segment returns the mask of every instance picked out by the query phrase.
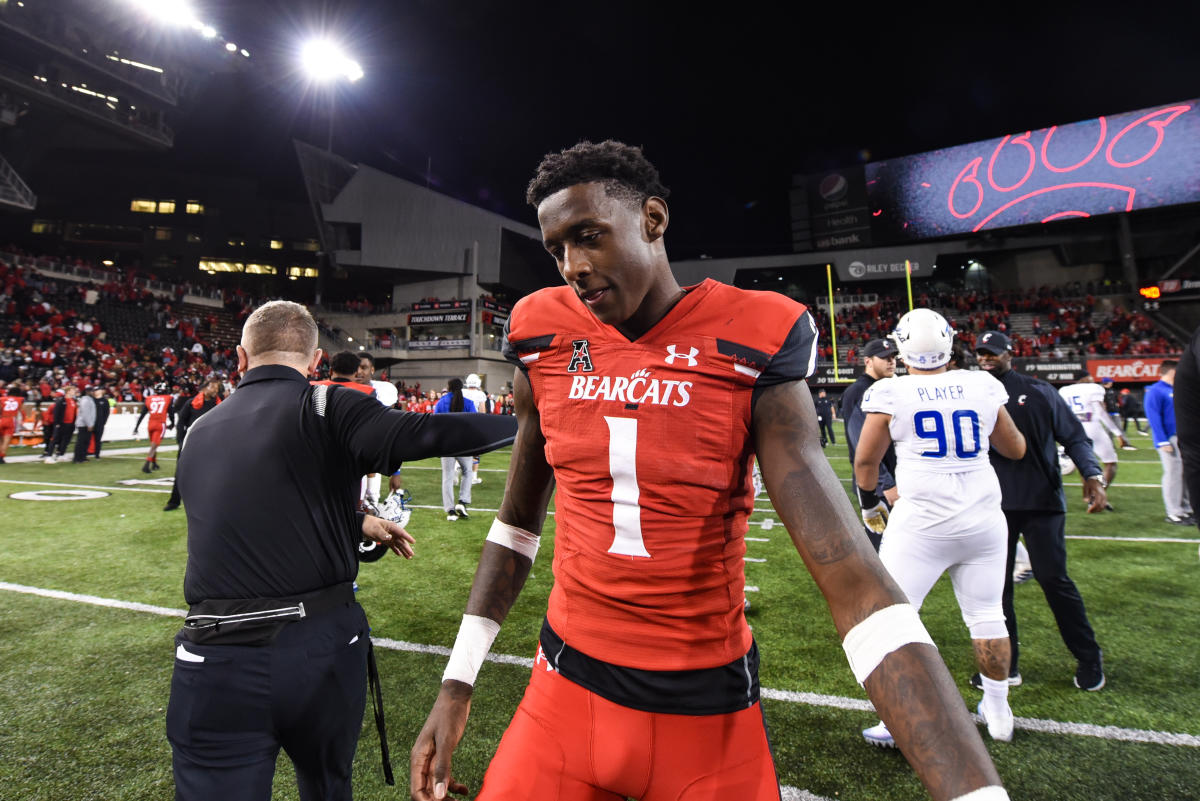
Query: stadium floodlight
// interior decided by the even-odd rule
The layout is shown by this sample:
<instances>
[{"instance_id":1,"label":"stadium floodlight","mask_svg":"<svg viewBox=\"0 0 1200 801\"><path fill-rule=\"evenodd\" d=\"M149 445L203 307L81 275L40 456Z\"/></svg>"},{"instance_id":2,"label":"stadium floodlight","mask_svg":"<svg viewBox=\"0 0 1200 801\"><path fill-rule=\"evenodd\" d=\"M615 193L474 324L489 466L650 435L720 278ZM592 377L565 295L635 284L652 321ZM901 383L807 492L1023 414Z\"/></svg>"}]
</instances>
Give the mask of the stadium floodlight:
<instances>
[{"instance_id":1,"label":"stadium floodlight","mask_svg":"<svg viewBox=\"0 0 1200 801\"><path fill-rule=\"evenodd\" d=\"M301 50L301 62L305 72L314 82L326 83L342 77L353 83L365 75L359 63L348 57L338 45L326 39L313 39L304 44Z\"/></svg>"},{"instance_id":2,"label":"stadium floodlight","mask_svg":"<svg viewBox=\"0 0 1200 801\"><path fill-rule=\"evenodd\" d=\"M237 52L238 46L232 42L228 42L225 44L225 48L228 52L233 53Z\"/></svg>"},{"instance_id":3,"label":"stadium floodlight","mask_svg":"<svg viewBox=\"0 0 1200 801\"><path fill-rule=\"evenodd\" d=\"M182 26L193 26L196 22L196 15L188 0L128 0L132 4L140 9L145 13L167 24Z\"/></svg>"},{"instance_id":4,"label":"stadium floodlight","mask_svg":"<svg viewBox=\"0 0 1200 801\"><path fill-rule=\"evenodd\" d=\"M216 37L217 33L216 29L210 25L202 25L200 32L203 37L207 39L211 39Z\"/></svg>"}]
</instances>

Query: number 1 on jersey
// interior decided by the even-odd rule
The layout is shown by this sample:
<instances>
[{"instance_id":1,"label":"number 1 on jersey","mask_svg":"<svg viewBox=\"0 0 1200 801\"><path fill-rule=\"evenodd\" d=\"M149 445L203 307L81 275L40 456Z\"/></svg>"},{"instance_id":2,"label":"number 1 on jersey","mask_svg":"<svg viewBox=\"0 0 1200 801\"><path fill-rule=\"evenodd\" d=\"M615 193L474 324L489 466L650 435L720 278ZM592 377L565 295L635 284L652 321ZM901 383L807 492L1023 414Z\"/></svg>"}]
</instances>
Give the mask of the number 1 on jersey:
<instances>
[{"instance_id":1,"label":"number 1 on jersey","mask_svg":"<svg viewBox=\"0 0 1200 801\"><path fill-rule=\"evenodd\" d=\"M637 418L605 417L609 432L609 466L613 484L612 488L614 539L608 553L642 557L651 557L644 545L640 521L640 492L637 481L636 468Z\"/></svg>"}]
</instances>

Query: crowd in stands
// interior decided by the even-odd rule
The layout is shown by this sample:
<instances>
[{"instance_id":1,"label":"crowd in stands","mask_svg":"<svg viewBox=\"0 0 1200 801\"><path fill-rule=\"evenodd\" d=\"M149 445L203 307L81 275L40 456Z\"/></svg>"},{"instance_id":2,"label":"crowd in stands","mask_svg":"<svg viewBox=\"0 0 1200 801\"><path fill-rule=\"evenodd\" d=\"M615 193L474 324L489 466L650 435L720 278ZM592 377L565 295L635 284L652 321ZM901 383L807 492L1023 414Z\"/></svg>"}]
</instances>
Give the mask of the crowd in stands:
<instances>
[{"instance_id":1,"label":"crowd in stands","mask_svg":"<svg viewBox=\"0 0 1200 801\"><path fill-rule=\"evenodd\" d=\"M65 281L49 278L27 266L17 266L0 259L0 381L21 380L35 404L69 383L82 390L88 386L105 386L117 401L140 402L148 389L159 382L190 390L214 373L227 374L237 366L233 345L211 337L216 316L187 315L178 310L179 304L170 297L161 297L140 286L133 274L105 283Z\"/></svg>"},{"instance_id":2,"label":"crowd in stands","mask_svg":"<svg viewBox=\"0 0 1200 801\"><path fill-rule=\"evenodd\" d=\"M973 346L976 335L986 330L998 330L1010 334L1016 357L1077 358L1087 356L1129 356L1178 352L1182 343L1158 329L1145 314L1128 310L1119 302L1098 302L1095 283L1075 283L1062 287L1042 286L1025 290L988 292L956 290L919 291L913 298L915 306L932 308L942 312L965 343ZM860 348L867 342L889 334L908 305L898 297L880 296L875 304L839 305L835 317L837 343L850 365L861 362ZM827 315L816 314L821 345L819 359L831 362L834 353ZM1020 313L1028 319L1029 330L1014 330L1011 317ZM1110 286L1101 289L1116 291Z\"/></svg>"},{"instance_id":3,"label":"crowd in stands","mask_svg":"<svg viewBox=\"0 0 1200 801\"><path fill-rule=\"evenodd\" d=\"M0 247L0 381L22 380L34 393L31 401L67 384L105 386L118 401L140 402L147 389L160 382L189 391L212 375L231 376L236 370L235 331L261 300L242 288L220 290L188 283L167 284L140 270L104 270L82 262L65 265ZM1145 314L1130 311L1108 295L1097 299L1096 291L1112 292L1111 286L1075 285L995 292L919 289L914 304L942 310L967 345L983 330L1004 330L1013 339L1015 356L1068 358L1089 355L1138 355L1177 352L1181 344L1161 332ZM888 335L907 306L907 298L875 295L873 304L838 304L835 319L838 346L849 365L862 361L859 350L869 340ZM401 386L402 407L420 409L437 401L437 394ZM827 314L816 313L822 362L834 356ZM196 296L220 297L225 311L185 305L184 298ZM415 342L447 337L445 326L413 329ZM413 306L455 307L471 301L425 298ZM70 269L90 280L55 279L40 271ZM373 330L375 348L385 347L394 330ZM345 332L317 319L322 332L344 342ZM481 303L503 309L492 295L480 295ZM1021 330L1012 330L1013 314L1022 314ZM371 304L361 300L350 307L365 313ZM225 341L219 333L218 316L224 317ZM506 398L499 396L496 405L503 411Z\"/></svg>"}]
</instances>

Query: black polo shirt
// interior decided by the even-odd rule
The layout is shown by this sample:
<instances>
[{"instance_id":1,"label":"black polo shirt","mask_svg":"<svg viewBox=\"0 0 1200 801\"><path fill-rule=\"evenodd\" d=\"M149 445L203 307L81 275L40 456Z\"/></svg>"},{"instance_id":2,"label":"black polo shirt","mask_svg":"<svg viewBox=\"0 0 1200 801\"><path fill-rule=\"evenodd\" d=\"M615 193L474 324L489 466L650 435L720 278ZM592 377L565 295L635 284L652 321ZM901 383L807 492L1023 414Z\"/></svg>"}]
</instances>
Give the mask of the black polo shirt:
<instances>
[{"instance_id":1,"label":"black polo shirt","mask_svg":"<svg viewBox=\"0 0 1200 801\"><path fill-rule=\"evenodd\" d=\"M1101 471L1093 451L1091 442L1081 424L1054 387L1042 380L1010 369L1001 375L992 374L1001 381L1010 397L1005 407L1027 442L1026 455L1020 460L1010 460L991 449L990 458L1002 489L1002 508L1006 511L1043 511L1066 512L1066 504L1056 444L1061 444L1077 466L1081 477L1100 475Z\"/></svg>"},{"instance_id":2,"label":"black polo shirt","mask_svg":"<svg viewBox=\"0 0 1200 801\"><path fill-rule=\"evenodd\" d=\"M188 561L183 587L188 604L214 599L283 598L354 580L357 570L356 546L361 536L361 519L356 512L360 476L373 472L393 472L403 461L483 452L512 442L517 427L514 417L470 414L423 415L387 409L362 393L334 387L320 388L326 399L321 409L313 399L314 387L295 369L280 365L265 365L249 370L231 396L192 425L178 463L176 478L188 517Z\"/></svg>"},{"instance_id":3,"label":"black polo shirt","mask_svg":"<svg viewBox=\"0 0 1200 801\"><path fill-rule=\"evenodd\" d=\"M1192 503L1200 503L1200 327L1194 333L1178 364L1174 386L1174 407L1179 448L1181 453L1185 483Z\"/></svg>"},{"instance_id":4,"label":"black polo shirt","mask_svg":"<svg viewBox=\"0 0 1200 801\"><path fill-rule=\"evenodd\" d=\"M865 392L877 379L864 372L858 376L856 380L841 396L840 415L844 422L844 431L848 449L850 465L853 469L857 445L866 416L861 407L862 398ZM895 486L896 457L894 444L890 442L880 463L878 483L876 489L878 493Z\"/></svg>"}]
</instances>

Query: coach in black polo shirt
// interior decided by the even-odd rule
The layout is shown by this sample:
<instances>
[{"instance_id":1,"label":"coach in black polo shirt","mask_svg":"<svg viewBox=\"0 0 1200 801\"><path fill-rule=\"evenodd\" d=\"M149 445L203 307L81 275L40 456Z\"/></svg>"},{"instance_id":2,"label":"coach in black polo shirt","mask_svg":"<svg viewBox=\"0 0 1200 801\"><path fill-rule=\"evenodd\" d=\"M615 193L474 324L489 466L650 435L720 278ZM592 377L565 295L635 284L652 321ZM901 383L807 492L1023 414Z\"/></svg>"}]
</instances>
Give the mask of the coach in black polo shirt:
<instances>
[{"instance_id":1,"label":"coach in black polo shirt","mask_svg":"<svg viewBox=\"0 0 1200 801\"><path fill-rule=\"evenodd\" d=\"M394 523L356 513L357 484L364 473L392 469L403 461L480 452L512 442L516 418L486 415L419 415L389 410L361 393L330 386L310 386L307 377L320 361L315 321L302 305L278 300L260 307L247 319L237 353L243 378L235 394L191 426L175 475L188 517L188 560L183 589L191 610L178 636L166 730L172 746L177 800L188 801L234 801L269 798L277 753L281 746L294 762L301 799L351 799L351 767L365 705L370 629L351 587L357 572L357 545L363 536L388 544L396 553L410 558L412 538Z\"/></svg>"},{"instance_id":2,"label":"coach in black polo shirt","mask_svg":"<svg viewBox=\"0 0 1200 801\"><path fill-rule=\"evenodd\" d=\"M1018 667L1019 641L1013 598L1013 566L1017 539L1023 533L1035 579L1039 582L1066 645L1078 662L1074 681L1078 688L1094 691L1104 687L1102 656L1076 585L1067 574L1065 539L1066 501L1059 468L1056 443L1062 444L1085 478L1082 491L1090 514L1104 509L1107 500L1102 473L1084 429L1058 392L1046 381L1011 370L1011 342L1003 332L993 331L982 333L975 343L979 365L1001 381L1010 396L1005 408L1027 441L1027 453L1020 461L1009 460L993 450L990 456L1002 490L1002 506L1009 528L1009 550L1002 604L1011 641L1010 685L1021 683Z\"/></svg>"},{"instance_id":3,"label":"coach in black polo shirt","mask_svg":"<svg viewBox=\"0 0 1200 801\"><path fill-rule=\"evenodd\" d=\"M850 463L853 469L856 450L865 417L861 404L864 393L875 381L893 376L895 372L897 349L892 339L885 338L869 341L864 349L865 370L842 395L839 415L843 418ZM898 498L895 479L896 459L894 444L889 444L879 467L877 494L880 498L884 498L890 507ZM881 535L864 524L865 531L876 551L880 548Z\"/></svg>"}]
</instances>

